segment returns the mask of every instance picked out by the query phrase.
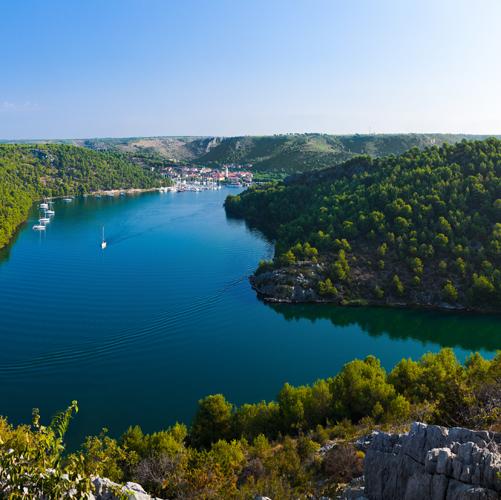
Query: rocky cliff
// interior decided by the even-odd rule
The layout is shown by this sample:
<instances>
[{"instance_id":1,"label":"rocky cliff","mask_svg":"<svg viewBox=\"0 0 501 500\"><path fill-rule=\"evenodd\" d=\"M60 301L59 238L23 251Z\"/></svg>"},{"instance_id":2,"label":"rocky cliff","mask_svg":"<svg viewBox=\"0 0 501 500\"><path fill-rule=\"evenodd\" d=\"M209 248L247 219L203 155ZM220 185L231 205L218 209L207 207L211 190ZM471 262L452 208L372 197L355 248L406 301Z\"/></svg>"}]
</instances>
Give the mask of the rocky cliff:
<instances>
[{"instance_id":1,"label":"rocky cliff","mask_svg":"<svg viewBox=\"0 0 501 500\"><path fill-rule=\"evenodd\" d=\"M404 434L393 434L377 431L357 442L356 446L365 452L364 476L353 480L350 484L337 498L342 500L501 500L501 434L487 431L477 431L461 428L450 428L420 423L413 423L409 432ZM91 498L98 500L118 500L124 494L130 500L155 500L145 492L141 486L135 483L127 483L124 487L106 479L94 478L93 483L94 494ZM326 497L320 497L324 500L331 500ZM268 497L256 497L256 499L263 499Z\"/></svg>"},{"instance_id":2,"label":"rocky cliff","mask_svg":"<svg viewBox=\"0 0 501 500\"><path fill-rule=\"evenodd\" d=\"M408 434L390 434L382 432L374 432L365 443L366 454L364 467L365 479L365 496L370 500L400 499L405 500L432 500L501 499L501 434L484 431L474 431L462 428L449 428L418 423L413 423Z\"/></svg>"}]
</instances>

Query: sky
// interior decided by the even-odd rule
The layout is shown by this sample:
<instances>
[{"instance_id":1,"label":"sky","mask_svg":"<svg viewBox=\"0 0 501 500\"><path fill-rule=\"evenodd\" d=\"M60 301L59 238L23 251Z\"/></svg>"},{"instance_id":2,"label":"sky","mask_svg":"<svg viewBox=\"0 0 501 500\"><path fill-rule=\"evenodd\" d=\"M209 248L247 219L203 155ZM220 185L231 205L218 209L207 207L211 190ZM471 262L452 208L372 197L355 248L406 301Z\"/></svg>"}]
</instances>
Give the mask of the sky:
<instances>
[{"instance_id":1,"label":"sky","mask_svg":"<svg viewBox=\"0 0 501 500\"><path fill-rule=\"evenodd\" d=\"M0 139L115 137L169 135L254 135L296 132L362 133L432 132L501 134L501 0L43 0L0 0Z\"/></svg>"}]
</instances>

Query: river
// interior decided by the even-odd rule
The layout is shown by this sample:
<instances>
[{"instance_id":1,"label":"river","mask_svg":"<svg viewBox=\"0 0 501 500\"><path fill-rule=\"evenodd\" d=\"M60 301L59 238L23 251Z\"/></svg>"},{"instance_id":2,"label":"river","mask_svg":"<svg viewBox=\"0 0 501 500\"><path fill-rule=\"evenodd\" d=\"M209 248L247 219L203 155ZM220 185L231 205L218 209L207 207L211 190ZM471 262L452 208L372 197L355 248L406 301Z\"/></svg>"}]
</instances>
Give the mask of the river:
<instances>
[{"instance_id":1,"label":"river","mask_svg":"<svg viewBox=\"0 0 501 500\"><path fill-rule=\"evenodd\" d=\"M338 308L326 305L266 305L256 297L247 280L260 259L272 257L272 246L261 234L246 227L245 222L228 219L222 206L229 189L218 191L175 193L151 193L127 197L77 198L71 203L55 202L56 215L44 234L31 231L37 216L36 209L11 245L0 253L0 415L7 415L12 422L29 422L32 407L39 407L45 419L77 398L81 410L73 422L69 437L74 446L86 436L108 426L112 435L118 435L132 424L140 424L146 432L161 429L176 421L190 422L199 398L212 393L223 393L236 404L274 398L283 383L303 384L335 374L348 360L374 353L388 369L403 357L414 357L451 345L462 360L474 349L491 358L501 346L501 317L425 311L366 308ZM100 250L101 226L105 227L108 249Z\"/></svg>"}]
</instances>

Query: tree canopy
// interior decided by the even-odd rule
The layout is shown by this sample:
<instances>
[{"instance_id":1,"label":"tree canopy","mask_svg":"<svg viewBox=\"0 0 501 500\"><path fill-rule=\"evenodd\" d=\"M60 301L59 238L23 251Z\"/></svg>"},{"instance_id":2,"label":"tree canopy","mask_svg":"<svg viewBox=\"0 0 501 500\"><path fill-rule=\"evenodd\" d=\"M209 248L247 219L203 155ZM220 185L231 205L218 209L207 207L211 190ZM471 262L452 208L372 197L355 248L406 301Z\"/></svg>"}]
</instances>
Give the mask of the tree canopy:
<instances>
[{"instance_id":1,"label":"tree canopy","mask_svg":"<svg viewBox=\"0 0 501 500\"><path fill-rule=\"evenodd\" d=\"M98 152L75 146L56 144L26 145L0 144L0 248L7 243L15 230L26 218L29 209L34 200L44 197L71 195L79 195L98 190L126 188L148 188L160 185L160 178L155 174L148 171L133 163L123 154L111 152Z\"/></svg>"},{"instance_id":2,"label":"tree canopy","mask_svg":"<svg viewBox=\"0 0 501 500\"><path fill-rule=\"evenodd\" d=\"M274 267L288 267L300 261L320 262L320 269L317 287L319 294L339 302L360 299L376 303L403 303L425 305L443 305L476 309L499 309L501 302L501 141L493 138L482 141L463 141L455 145L446 144L419 151L416 147L401 155L382 158L359 157L332 168L288 178L284 182L254 187L236 196L229 196L225 203L228 214L244 218L276 240Z\"/></svg>"}]
</instances>

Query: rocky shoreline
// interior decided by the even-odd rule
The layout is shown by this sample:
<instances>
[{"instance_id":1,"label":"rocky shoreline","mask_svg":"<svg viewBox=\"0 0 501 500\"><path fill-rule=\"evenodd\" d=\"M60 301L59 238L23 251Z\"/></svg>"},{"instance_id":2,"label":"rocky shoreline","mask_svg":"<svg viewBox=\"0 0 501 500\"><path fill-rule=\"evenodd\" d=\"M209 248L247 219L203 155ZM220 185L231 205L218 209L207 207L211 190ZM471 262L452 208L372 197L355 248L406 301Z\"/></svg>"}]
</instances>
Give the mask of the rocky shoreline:
<instances>
[{"instance_id":1,"label":"rocky shoreline","mask_svg":"<svg viewBox=\"0 0 501 500\"><path fill-rule=\"evenodd\" d=\"M342 288L337 296L322 296L318 291L318 282L323 279L323 266L318 263L314 264L310 262L300 262L293 265L255 273L249 277L250 284L257 294L259 298L268 303L298 304L303 303L330 304L349 307L366 306L401 308L422 309L446 311L486 313L496 313L500 311L490 308L473 308L464 306L460 304L451 304L444 302L435 302L430 300L410 302L391 297L381 300L371 297L361 296L357 298L351 298L344 294Z\"/></svg>"}]
</instances>

